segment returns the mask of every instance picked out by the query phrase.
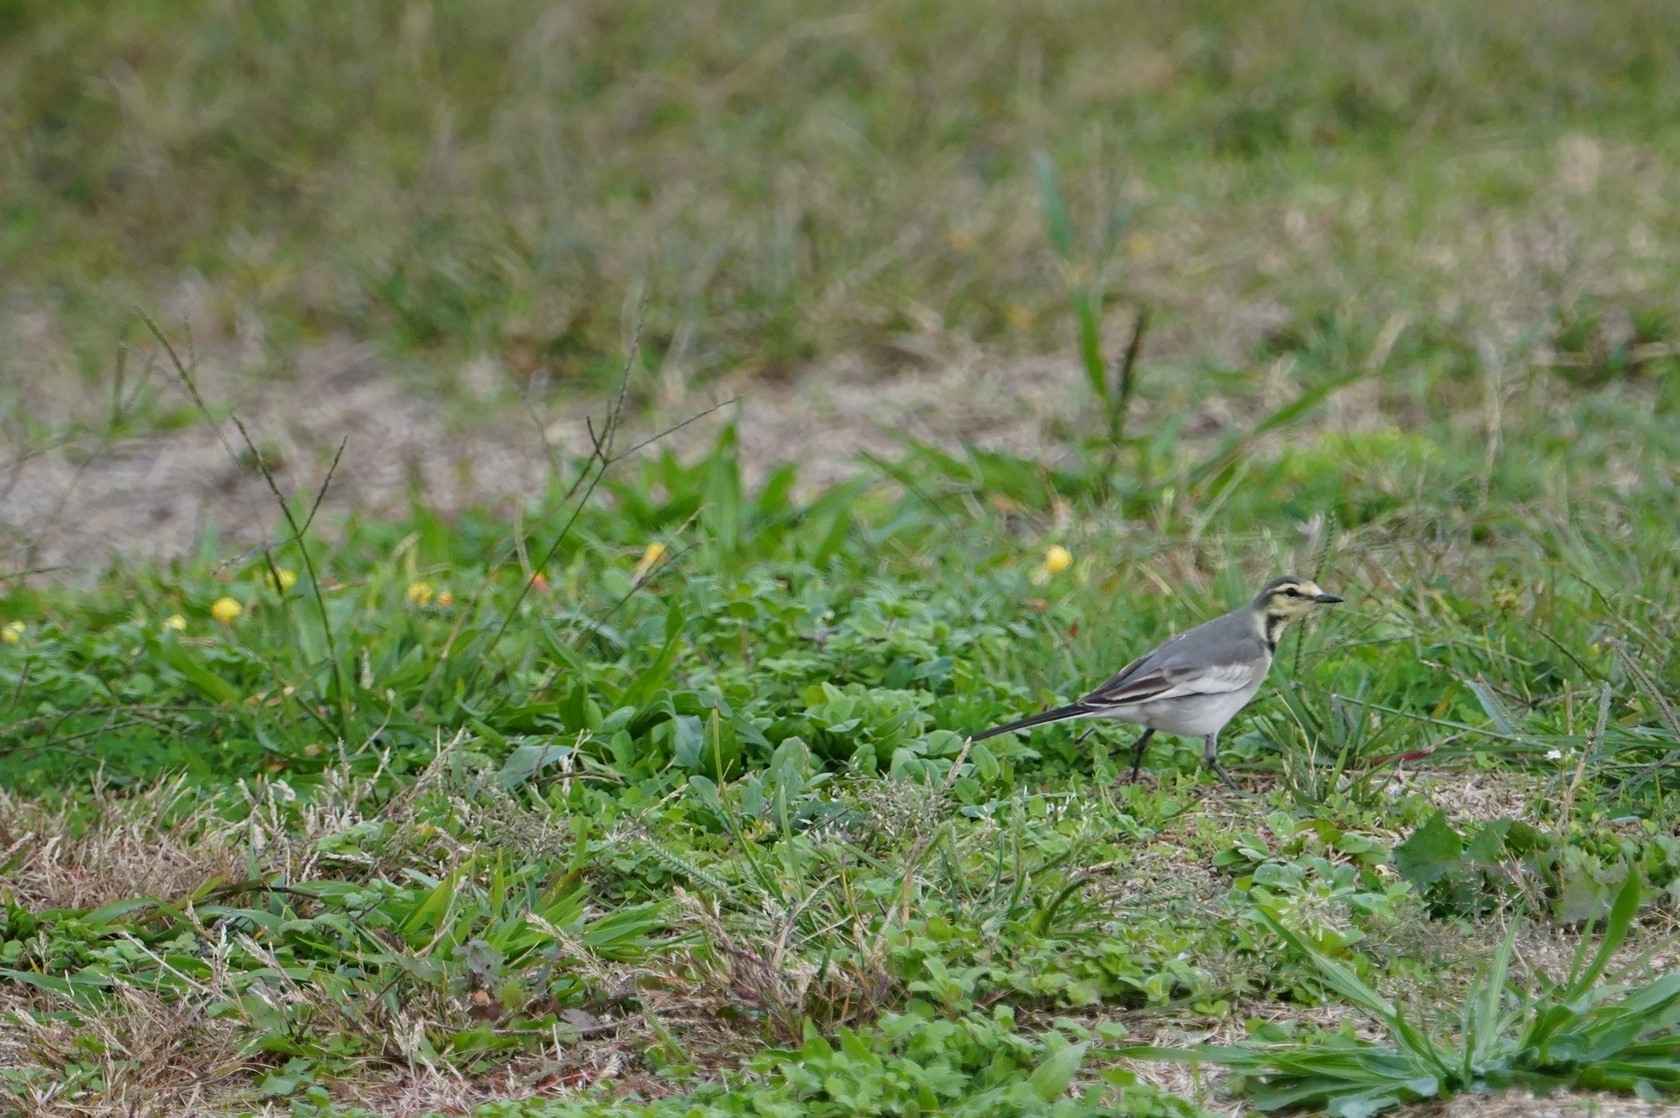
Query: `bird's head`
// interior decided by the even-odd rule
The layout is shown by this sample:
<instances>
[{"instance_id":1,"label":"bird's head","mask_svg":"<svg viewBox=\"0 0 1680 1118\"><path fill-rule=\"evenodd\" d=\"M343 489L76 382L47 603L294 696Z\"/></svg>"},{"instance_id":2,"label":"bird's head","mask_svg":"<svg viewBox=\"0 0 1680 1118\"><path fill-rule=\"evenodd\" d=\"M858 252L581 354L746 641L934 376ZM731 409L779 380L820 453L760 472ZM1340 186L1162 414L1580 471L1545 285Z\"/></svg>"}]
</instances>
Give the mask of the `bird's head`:
<instances>
[{"instance_id":1,"label":"bird's head","mask_svg":"<svg viewBox=\"0 0 1680 1118\"><path fill-rule=\"evenodd\" d=\"M1253 608L1264 617L1266 630L1272 637L1286 625L1312 611L1317 605L1339 603L1344 599L1324 592L1313 580L1287 575L1273 580L1264 587L1254 601Z\"/></svg>"}]
</instances>

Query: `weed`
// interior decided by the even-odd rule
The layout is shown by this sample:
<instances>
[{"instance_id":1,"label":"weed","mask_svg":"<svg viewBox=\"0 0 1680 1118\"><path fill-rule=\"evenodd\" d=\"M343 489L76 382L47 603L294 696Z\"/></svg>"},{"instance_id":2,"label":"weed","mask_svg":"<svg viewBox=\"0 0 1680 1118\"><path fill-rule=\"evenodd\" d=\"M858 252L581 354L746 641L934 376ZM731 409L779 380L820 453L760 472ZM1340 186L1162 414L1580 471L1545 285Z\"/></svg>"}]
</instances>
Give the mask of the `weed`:
<instances>
[{"instance_id":1,"label":"weed","mask_svg":"<svg viewBox=\"0 0 1680 1118\"><path fill-rule=\"evenodd\" d=\"M1263 1026L1254 1042L1242 1046L1206 1047L1190 1052L1151 1048L1130 1050L1130 1055L1160 1059L1195 1059L1231 1068L1241 1076L1239 1089L1261 1110L1316 1106L1335 1116L1359 1118L1423 1099L1448 1097L1467 1091L1500 1091L1521 1087L1542 1095L1558 1089L1616 1089L1653 1099L1674 1090L1680 1071L1680 976L1670 974L1638 985L1600 985L1598 981L1629 932L1641 895L1637 877L1629 873L1605 923L1599 947L1589 960L1585 939L1567 978L1547 980L1536 990L1508 989L1508 973L1518 928L1512 924L1488 967L1464 998L1456 1036L1438 1037L1431 1025L1418 1023L1338 960L1261 907L1259 917L1301 958L1309 960L1327 986L1382 1028L1389 1044L1377 1045L1343 1034L1314 1039L1292 1037L1287 1029Z\"/></svg>"}]
</instances>

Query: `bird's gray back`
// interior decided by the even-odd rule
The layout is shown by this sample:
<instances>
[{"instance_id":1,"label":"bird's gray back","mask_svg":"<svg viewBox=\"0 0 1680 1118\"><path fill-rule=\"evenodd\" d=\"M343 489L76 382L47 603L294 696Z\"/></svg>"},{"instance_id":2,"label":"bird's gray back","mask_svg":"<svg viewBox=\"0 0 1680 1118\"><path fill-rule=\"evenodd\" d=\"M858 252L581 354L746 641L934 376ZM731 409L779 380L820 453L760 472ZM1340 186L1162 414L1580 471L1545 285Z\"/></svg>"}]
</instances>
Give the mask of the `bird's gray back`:
<instances>
[{"instance_id":1,"label":"bird's gray back","mask_svg":"<svg viewBox=\"0 0 1680 1118\"><path fill-rule=\"evenodd\" d=\"M1168 679L1194 673L1211 666L1261 661L1261 676L1269 665L1270 648L1256 629L1251 613L1243 608L1173 636L1154 649L1123 667L1086 696L1086 700L1096 700L1123 690L1128 683L1155 675Z\"/></svg>"},{"instance_id":2,"label":"bird's gray back","mask_svg":"<svg viewBox=\"0 0 1680 1118\"><path fill-rule=\"evenodd\" d=\"M1245 607L1199 625L1169 639L1146 656L1132 669L1138 673L1158 670L1169 671L1189 665L1210 666L1268 658L1272 652L1256 626L1252 612Z\"/></svg>"}]
</instances>

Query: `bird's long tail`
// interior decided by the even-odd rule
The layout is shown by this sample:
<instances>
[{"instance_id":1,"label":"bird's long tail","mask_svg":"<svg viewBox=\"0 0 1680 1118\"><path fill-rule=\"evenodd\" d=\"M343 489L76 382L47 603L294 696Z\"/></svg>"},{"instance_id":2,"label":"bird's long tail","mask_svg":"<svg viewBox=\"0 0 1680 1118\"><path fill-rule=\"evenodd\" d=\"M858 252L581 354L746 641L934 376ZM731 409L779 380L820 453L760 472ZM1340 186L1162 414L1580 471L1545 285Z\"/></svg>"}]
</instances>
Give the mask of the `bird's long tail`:
<instances>
[{"instance_id":1,"label":"bird's long tail","mask_svg":"<svg viewBox=\"0 0 1680 1118\"><path fill-rule=\"evenodd\" d=\"M979 741L995 736L1090 714L1090 708L1084 704L1076 702L998 726L993 727L971 736L970 741Z\"/></svg>"}]
</instances>

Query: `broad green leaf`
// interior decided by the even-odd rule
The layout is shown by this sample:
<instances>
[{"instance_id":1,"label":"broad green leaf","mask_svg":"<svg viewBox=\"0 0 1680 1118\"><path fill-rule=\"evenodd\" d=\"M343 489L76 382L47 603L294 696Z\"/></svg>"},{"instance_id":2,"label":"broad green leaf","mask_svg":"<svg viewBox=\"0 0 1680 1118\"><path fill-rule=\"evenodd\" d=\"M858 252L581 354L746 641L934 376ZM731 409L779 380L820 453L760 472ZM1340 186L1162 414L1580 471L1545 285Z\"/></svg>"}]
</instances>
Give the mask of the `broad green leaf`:
<instances>
[{"instance_id":1,"label":"broad green leaf","mask_svg":"<svg viewBox=\"0 0 1680 1118\"><path fill-rule=\"evenodd\" d=\"M1420 827L1394 850L1395 865L1402 877L1415 885L1425 885L1445 880L1461 872L1463 867L1464 846L1460 837L1447 822L1445 812L1437 811Z\"/></svg>"},{"instance_id":2,"label":"broad green leaf","mask_svg":"<svg viewBox=\"0 0 1680 1118\"><path fill-rule=\"evenodd\" d=\"M536 744L525 744L517 747L507 758L496 775L497 783L505 789L510 790L521 786L536 778L546 768L564 761L574 755L575 751L570 745Z\"/></svg>"},{"instance_id":3,"label":"broad green leaf","mask_svg":"<svg viewBox=\"0 0 1680 1118\"><path fill-rule=\"evenodd\" d=\"M159 646L168 664L190 681L205 696L214 701L236 706L243 697L237 687L200 662L193 649L176 640L164 640Z\"/></svg>"},{"instance_id":4,"label":"broad green leaf","mask_svg":"<svg viewBox=\"0 0 1680 1118\"><path fill-rule=\"evenodd\" d=\"M1078 1071L1090 1042L1081 1042L1067 1046L1050 1055L1034 1069L1029 1078L1029 1082L1036 1096L1044 1102L1052 1102L1064 1095Z\"/></svg>"}]
</instances>

